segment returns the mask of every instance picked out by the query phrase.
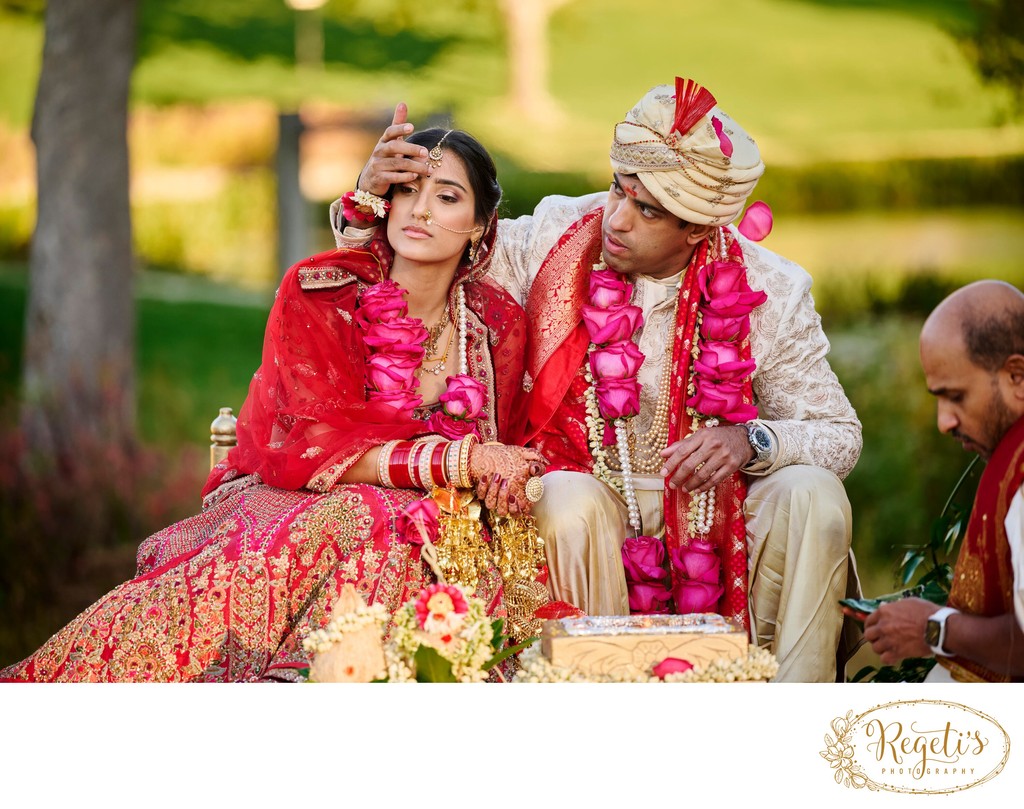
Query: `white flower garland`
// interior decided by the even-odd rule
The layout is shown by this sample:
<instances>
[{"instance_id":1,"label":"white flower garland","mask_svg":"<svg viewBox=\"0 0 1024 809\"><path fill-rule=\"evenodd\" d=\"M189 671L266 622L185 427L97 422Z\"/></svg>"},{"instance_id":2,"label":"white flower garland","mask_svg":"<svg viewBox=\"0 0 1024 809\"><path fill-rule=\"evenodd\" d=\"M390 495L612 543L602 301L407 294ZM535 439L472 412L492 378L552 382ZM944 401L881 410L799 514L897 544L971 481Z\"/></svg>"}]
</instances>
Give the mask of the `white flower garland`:
<instances>
[{"instance_id":1,"label":"white flower garland","mask_svg":"<svg viewBox=\"0 0 1024 809\"><path fill-rule=\"evenodd\" d=\"M520 668L512 681L516 683L547 683L562 682L585 683L593 682L648 683L769 682L777 675L779 666L776 657L768 650L749 644L747 656L736 659L718 658L704 667L695 667L686 672L668 674L662 679L652 674L622 675L590 675L571 667L553 665L543 654L539 643L535 643L522 652L519 659Z\"/></svg>"},{"instance_id":2,"label":"white flower garland","mask_svg":"<svg viewBox=\"0 0 1024 809\"><path fill-rule=\"evenodd\" d=\"M370 625L377 625L382 630L388 619L388 612L382 604L363 605L354 612L333 615L324 628L312 631L302 642L303 649L310 655L326 652L332 645L341 641L345 635L361 630Z\"/></svg>"}]
</instances>

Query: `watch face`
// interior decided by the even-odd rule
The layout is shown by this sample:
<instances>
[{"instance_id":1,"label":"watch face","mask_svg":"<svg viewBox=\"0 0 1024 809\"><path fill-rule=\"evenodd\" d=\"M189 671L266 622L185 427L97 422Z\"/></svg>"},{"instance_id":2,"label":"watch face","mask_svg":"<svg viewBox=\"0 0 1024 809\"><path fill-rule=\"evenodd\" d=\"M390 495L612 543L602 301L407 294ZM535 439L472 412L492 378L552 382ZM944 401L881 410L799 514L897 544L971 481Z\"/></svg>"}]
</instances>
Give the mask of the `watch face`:
<instances>
[{"instance_id":1,"label":"watch face","mask_svg":"<svg viewBox=\"0 0 1024 809\"><path fill-rule=\"evenodd\" d=\"M938 645L940 637L940 623L932 619L929 619L926 624L925 641L929 646L934 647Z\"/></svg>"},{"instance_id":2,"label":"watch face","mask_svg":"<svg viewBox=\"0 0 1024 809\"><path fill-rule=\"evenodd\" d=\"M772 441L770 436L765 428L758 426L753 429L750 434L751 442L755 449L759 452L764 453L769 452L772 448Z\"/></svg>"}]
</instances>

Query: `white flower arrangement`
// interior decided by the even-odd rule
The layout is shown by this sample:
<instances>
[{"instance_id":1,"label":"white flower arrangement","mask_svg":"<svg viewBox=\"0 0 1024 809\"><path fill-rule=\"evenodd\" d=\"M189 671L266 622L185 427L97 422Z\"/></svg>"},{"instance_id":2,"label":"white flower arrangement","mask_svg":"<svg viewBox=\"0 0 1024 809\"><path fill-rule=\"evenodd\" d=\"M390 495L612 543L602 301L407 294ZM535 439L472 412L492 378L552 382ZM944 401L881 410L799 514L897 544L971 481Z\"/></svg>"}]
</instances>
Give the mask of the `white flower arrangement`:
<instances>
[{"instance_id":1,"label":"white flower arrangement","mask_svg":"<svg viewBox=\"0 0 1024 809\"><path fill-rule=\"evenodd\" d=\"M493 645L494 629L481 600L472 596L461 585L430 585L415 599L410 600L395 614L390 643L396 664L404 663L411 679L416 679L414 662L423 647L432 649L451 665L451 675L457 682L481 682L487 678L488 673L485 667L494 655Z\"/></svg>"},{"instance_id":2,"label":"white flower arrangement","mask_svg":"<svg viewBox=\"0 0 1024 809\"><path fill-rule=\"evenodd\" d=\"M486 680L490 669L523 647L505 648L507 638L502 634L500 622L487 616L484 602L459 585L431 584L405 603L391 618L387 609L378 604L368 606L351 590L339 600L335 613L324 628L312 631L301 643L312 659L309 678L318 682L345 681L430 682L480 682ZM392 628L388 641L382 639L390 617Z\"/></svg>"}]
</instances>

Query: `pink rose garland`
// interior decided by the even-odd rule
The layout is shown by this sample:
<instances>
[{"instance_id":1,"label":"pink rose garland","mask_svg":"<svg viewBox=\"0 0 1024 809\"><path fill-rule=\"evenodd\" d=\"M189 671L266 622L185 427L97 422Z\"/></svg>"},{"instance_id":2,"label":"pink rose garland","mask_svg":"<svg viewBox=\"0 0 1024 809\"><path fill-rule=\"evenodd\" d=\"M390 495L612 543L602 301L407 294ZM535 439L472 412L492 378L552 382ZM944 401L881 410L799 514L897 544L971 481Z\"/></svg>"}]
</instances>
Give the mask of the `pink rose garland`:
<instances>
[{"instance_id":1,"label":"pink rose garland","mask_svg":"<svg viewBox=\"0 0 1024 809\"><path fill-rule=\"evenodd\" d=\"M354 318L364 331L364 342L370 354L366 362L367 401L386 404L403 413L409 413L422 403L422 397L414 390L420 384L415 375L424 355L423 345L428 335L420 320L406 317L408 309L403 290L389 279L368 288L361 294Z\"/></svg>"},{"instance_id":2,"label":"pink rose garland","mask_svg":"<svg viewBox=\"0 0 1024 809\"><path fill-rule=\"evenodd\" d=\"M679 614L716 612L717 603L724 592L724 587L719 583L721 575L721 562L712 543L694 539L685 547L680 547L674 556L674 566L679 572L679 578L673 589L673 599Z\"/></svg>"},{"instance_id":3,"label":"pink rose garland","mask_svg":"<svg viewBox=\"0 0 1024 809\"><path fill-rule=\"evenodd\" d=\"M612 421L636 415L640 406L640 388L637 376L645 356L632 341L633 334L643 323L642 308L628 304L632 287L621 274L606 269L591 271L589 286L589 297L591 304L582 306L582 317L591 341L597 348L590 352L590 366L599 410L606 423L605 443L614 442L614 432L609 429Z\"/></svg>"},{"instance_id":4,"label":"pink rose garland","mask_svg":"<svg viewBox=\"0 0 1024 809\"><path fill-rule=\"evenodd\" d=\"M355 312L355 320L364 332L363 340L369 352L366 362L367 400L388 405L408 415L423 402L416 390L419 384L416 374L424 356L424 344L428 336L421 320L407 316L408 306L404 299L405 291L390 279L364 289ZM465 373L446 378L446 392L440 396L441 410L433 414L427 424L428 429L450 439L460 438L470 433L480 436L477 420L483 413L487 400L486 386Z\"/></svg>"},{"instance_id":5,"label":"pink rose garland","mask_svg":"<svg viewBox=\"0 0 1024 809\"><path fill-rule=\"evenodd\" d=\"M740 360L740 345L750 332L749 313L768 298L765 292L750 290L743 264L731 261L714 261L701 268L698 282L702 295L700 337L697 343L693 367L694 394L685 403L700 414L720 418L733 423L747 422L757 416L756 406L744 402L744 385L755 368L755 360Z\"/></svg>"},{"instance_id":6,"label":"pink rose garland","mask_svg":"<svg viewBox=\"0 0 1024 809\"><path fill-rule=\"evenodd\" d=\"M669 572L664 566L666 554L662 540L649 536L627 537L622 548L622 559L625 572L630 614L660 614L669 612L669 605L672 595L669 588Z\"/></svg>"}]
</instances>

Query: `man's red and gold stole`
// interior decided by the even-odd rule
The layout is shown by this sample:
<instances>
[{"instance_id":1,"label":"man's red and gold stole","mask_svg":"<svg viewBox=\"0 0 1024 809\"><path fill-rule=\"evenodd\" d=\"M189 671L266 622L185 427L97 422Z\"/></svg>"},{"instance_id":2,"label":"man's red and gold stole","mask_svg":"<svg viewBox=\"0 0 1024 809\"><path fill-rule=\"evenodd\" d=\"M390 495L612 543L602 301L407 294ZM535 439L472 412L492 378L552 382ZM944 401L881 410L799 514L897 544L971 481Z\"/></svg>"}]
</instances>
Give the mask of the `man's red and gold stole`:
<instances>
[{"instance_id":1,"label":"man's red and gold stole","mask_svg":"<svg viewBox=\"0 0 1024 809\"><path fill-rule=\"evenodd\" d=\"M1024 418L1020 418L999 442L980 479L971 514L956 564L948 604L965 613L992 617L1013 612L1013 577L1009 544L1005 529L1005 519L1012 500L1024 481ZM975 662L958 657L947 658L939 657L937 662L948 669L954 679L967 682L1008 682L1011 678L994 672Z\"/></svg>"}]
</instances>

